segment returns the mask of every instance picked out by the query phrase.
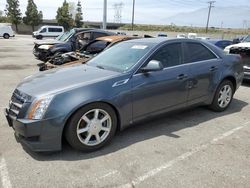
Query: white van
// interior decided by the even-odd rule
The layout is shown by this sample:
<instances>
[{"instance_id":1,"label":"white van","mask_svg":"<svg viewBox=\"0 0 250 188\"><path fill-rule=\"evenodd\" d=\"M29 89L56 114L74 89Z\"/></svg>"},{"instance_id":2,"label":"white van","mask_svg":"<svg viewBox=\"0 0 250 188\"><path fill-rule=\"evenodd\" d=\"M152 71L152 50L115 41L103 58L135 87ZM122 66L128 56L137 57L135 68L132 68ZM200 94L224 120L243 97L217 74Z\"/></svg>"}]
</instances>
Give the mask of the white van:
<instances>
[{"instance_id":1,"label":"white van","mask_svg":"<svg viewBox=\"0 0 250 188\"><path fill-rule=\"evenodd\" d=\"M43 26L37 31L33 32L33 37L35 37L37 39L42 39L44 37L56 37L64 33L64 28L61 26Z\"/></svg>"},{"instance_id":2,"label":"white van","mask_svg":"<svg viewBox=\"0 0 250 188\"><path fill-rule=\"evenodd\" d=\"M3 37L5 39L9 39L10 37L14 37L15 36L14 32L11 27L12 26L6 25L0 25L0 37Z\"/></svg>"}]
</instances>

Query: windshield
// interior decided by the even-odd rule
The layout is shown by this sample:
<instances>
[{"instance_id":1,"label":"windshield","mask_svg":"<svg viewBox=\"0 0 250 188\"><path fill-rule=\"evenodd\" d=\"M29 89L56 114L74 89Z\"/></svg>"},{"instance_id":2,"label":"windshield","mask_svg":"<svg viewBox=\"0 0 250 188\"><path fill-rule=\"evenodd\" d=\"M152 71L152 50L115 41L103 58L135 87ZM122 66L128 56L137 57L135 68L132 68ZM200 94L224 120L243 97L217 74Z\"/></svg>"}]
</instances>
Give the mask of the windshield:
<instances>
[{"instance_id":1,"label":"windshield","mask_svg":"<svg viewBox=\"0 0 250 188\"><path fill-rule=\"evenodd\" d=\"M152 44L134 43L128 43L126 42L124 43L117 44L117 45L106 50L102 53L88 62L88 65L93 66L104 69L116 71L120 72L124 72L128 70L134 66L152 47L153 46Z\"/></svg>"},{"instance_id":2,"label":"windshield","mask_svg":"<svg viewBox=\"0 0 250 188\"><path fill-rule=\"evenodd\" d=\"M71 29L71 30L64 33L56 38L56 40L64 42L68 41L68 40L71 36L75 34L75 30L73 29Z\"/></svg>"},{"instance_id":3,"label":"windshield","mask_svg":"<svg viewBox=\"0 0 250 188\"><path fill-rule=\"evenodd\" d=\"M250 42L250 35L245 38L244 39L242 42Z\"/></svg>"}]
</instances>

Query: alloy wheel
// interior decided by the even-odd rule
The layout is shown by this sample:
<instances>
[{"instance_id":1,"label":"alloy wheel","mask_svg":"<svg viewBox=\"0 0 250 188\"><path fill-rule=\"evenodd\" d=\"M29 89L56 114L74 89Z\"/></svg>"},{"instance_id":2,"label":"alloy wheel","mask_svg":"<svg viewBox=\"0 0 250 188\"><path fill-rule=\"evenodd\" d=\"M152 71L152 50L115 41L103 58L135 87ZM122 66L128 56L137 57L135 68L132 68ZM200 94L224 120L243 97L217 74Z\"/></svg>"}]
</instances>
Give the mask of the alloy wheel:
<instances>
[{"instance_id":1,"label":"alloy wheel","mask_svg":"<svg viewBox=\"0 0 250 188\"><path fill-rule=\"evenodd\" d=\"M218 103L221 108L226 108L229 104L231 102L233 93L232 89L230 85L224 85L221 89L219 93Z\"/></svg>"},{"instance_id":2,"label":"alloy wheel","mask_svg":"<svg viewBox=\"0 0 250 188\"><path fill-rule=\"evenodd\" d=\"M77 136L81 143L88 146L93 146L97 145L101 143L108 137L111 130L112 124L112 120L110 115L105 110L99 109L93 109L84 114L78 122L76 132L77 130Z\"/></svg>"}]
</instances>

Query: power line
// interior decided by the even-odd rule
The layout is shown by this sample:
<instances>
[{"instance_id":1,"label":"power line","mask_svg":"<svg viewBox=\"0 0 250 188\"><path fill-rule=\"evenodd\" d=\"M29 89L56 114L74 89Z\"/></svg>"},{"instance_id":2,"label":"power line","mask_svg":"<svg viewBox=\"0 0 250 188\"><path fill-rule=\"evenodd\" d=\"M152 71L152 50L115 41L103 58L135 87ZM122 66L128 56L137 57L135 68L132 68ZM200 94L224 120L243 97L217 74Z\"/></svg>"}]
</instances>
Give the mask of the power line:
<instances>
[{"instance_id":1,"label":"power line","mask_svg":"<svg viewBox=\"0 0 250 188\"><path fill-rule=\"evenodd\" d=\"M208 4L209 4L209 8L207 21L206 28L206 34L208 32L208 28L210 19L211 9L215 6L213 6L216 1L209 1Z\"/></svg>"}]
</instances>

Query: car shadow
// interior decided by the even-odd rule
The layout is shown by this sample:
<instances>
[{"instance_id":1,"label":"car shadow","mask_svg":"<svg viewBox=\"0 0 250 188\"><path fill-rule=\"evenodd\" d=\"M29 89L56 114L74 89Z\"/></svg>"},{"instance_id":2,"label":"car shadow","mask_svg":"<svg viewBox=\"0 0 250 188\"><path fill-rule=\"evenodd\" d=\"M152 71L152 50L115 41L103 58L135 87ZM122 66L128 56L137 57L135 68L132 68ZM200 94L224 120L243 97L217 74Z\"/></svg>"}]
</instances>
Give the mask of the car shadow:
<instances>
[{"instance_id":1,"label":"car shadow","mask_svg":"<svg viewBox=\"0 0 250 188\"><path fill-rule=\"evenodd\" d=\"M67 143L63 143L63 147L62 151L58 152L42 153L36 153L31 151L23 146L24 150L34 159L40 161L53 161L57 160L70 161L84 160L97 157L106 155L112 153L114 153L131 145L150 139L164 135L177 139L181 137L174 133L183 129L184 129L196 126L215 118L224 116L236 113L241 111L249 103L236 99L235 98L232 102L230 107L224 112L218 113L211 111L205 107L200 107L179 112L172 113L161 117L154 118L153 120L138 124L132 126L128 128L121 132L118 132L109 145L97 151L88 153L77 151L71 148Z\"/></svg>"}]
</instances>

